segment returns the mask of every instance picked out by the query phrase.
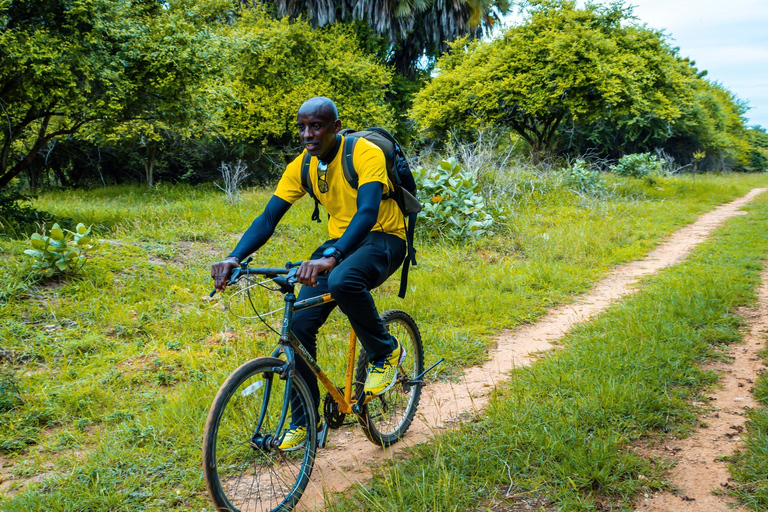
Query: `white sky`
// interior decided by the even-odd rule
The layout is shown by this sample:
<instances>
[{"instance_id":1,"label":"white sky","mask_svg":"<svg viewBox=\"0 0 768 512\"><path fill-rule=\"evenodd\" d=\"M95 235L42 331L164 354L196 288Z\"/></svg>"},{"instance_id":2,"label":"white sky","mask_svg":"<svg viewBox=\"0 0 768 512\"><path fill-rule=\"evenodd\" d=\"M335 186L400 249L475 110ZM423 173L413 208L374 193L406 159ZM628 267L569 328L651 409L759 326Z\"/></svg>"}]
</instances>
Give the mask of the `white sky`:
<instances>
[{"instance_id":1,"label":"white sky","mask_svg":"<svg viewBox=\"0 0 768 512\"><path fill-rule=\"evenodd\" d=\"M634 14L640 21L655 29L663 30L671 44L680 48L679 55L695 60L698 70L708 70L708 79L722 84L750 107L746 115L749 125L760 125L768 130L768 0L625 0L625 5L634 5ZM516 16L512 15L507 18L514 23ZM607 5L609 0L596 0Z\"/></svg>"}]
</instances>

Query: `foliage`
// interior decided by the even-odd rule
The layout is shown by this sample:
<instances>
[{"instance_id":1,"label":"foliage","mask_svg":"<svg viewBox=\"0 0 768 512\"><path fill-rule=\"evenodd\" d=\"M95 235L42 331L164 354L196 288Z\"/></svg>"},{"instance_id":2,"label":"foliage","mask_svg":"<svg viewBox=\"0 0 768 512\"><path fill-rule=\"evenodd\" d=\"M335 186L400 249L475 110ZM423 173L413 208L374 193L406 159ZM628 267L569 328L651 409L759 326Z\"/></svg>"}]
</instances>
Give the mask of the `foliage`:
<instances>
[{"instance_id":1,"label":"foliage","mask_svg":"<svg viewBox=\"0 0 768 512\"><path fill-rule=\"evenodd\" d=\"M299 106L311 96L328 96L336 102L342 122L349 127L380 125L388 128L392 127L393 112L384 98L392 80L391 72L359 49L357 41L347 33L345 27L332 26L323 31L313 31L307 22L290 23L286 20L274 20L258 9L250 9L242 12L238 21L232 28L238 51L231 54L232 64L226 81L229 85L225 91L227 100L222 110L222 131L231 140L239 140L257 144L261 149L271 145L283 147L295 141L295 117Z\"/></svg>"},{"instance_id":2,"label":"foliage","mask_svg":"<svg viewBox=\"0 0 768 512\"><path fill-rule=\"evenodd\" d=\"M480 186L473 175L465 172L452 156L447 160L442 160L436 169L430 170L420 166L414 173L417 185L419 199L424 206L419 215L421 224L431 237L444 237L457 240L491 235L495 219L487 210L484 199L480 192Z\"/></svg>"},{"instance_id":3,"label":"foliage","mask_svg":"<svg viewBox=\"0 0 768 512\"><path fill-rule=\"evenodd\" d=\"M589 168L591 167L584 159L577 159L571 166L563 170L566 177L566 182L572 189L578 193L593 196L600 196L607 190L598 170Z\"/></svg>"},{"instance_id":4,"label":"foliage","mask_svg":"<svg viewBox=\"0 0 768 512\"><path fill-rule=\"evenodd\" d=\"M0 365L0 414L7 412L24 403L21 397L17 376L9 369L4 366Z\"/></svg>"},{"instance_id":5,"label":"foliage","mask_svg":"<svg viewBox=\"0 0 768 512\"><path fill-rule=\"evenodd\" d=\"M30 238L31 249L27 249L23 252L32 258L32 268L44 276L49 277L56 273L71 274L77 273L85 263L86 257L83 252L92 245L90 228L81 223L77 225L75 232L60 228L59 224L54 224L47 236L44 229L42 234L38 233L33 233Z\"/></svg>"},{"instance_id":6,"label":"foliage","mask_svg":"<svg viewBox=\"0 0 768 512\"><path fill-rule=\"evenodd\" d=\"M625 155L619 160L617 164L611 167L612 172L617 175L639 178L656 175L663 173L663 168L662 164L656 156L649 153L638 153L634 154Z\"/></svg>"},{"instance_id":7,"label":"foliage","mask_svg":"<svg viewBox=\"0 0 768 512\"><path fill-rule=\"evenodd\" d=\"M322 27L336 22L359 21L367 23L373 33L382 38L389 54L387 60L400 74L405 76L414 74L423 56L434 59L447 49L447 43L465 35L480 36L483 31L488 32L511 10L512 2L505 0L463 0L448 2L437 0L399 0L386 4L372 0L340 0L328 2L285 0L272 0L278 15L296 18L302 15L307 16L313 27Z\"/></svg>"},{"instance_id":8,"label":"foliage","mask_svg":"<svg viewBox=\"0 0 768 512\"><path fill-rule=\"evenodd\" d=\"M662 147L679 161L688 164L695 163L697 170L743 170L748 163L749 145L745 130L746 105L720 84L701 78L694 83L692 101L681 104L683 115L673 124L668 132L652 138L655 146ZM707 155L700 161L696 161L694 154L703 151Z\"/></svg>"},{"instance_id":9,"label":"foliage","mask_svg":"<svg viewBox=\"0 0 768 512\"><path fill-rule=\"evenodd\" d=\"M453 43L451 52L438 61L439 74L417 95L412 112L415 121L429 136L443 133L452 128L464 129L495 125L511 127L528 142L535 157L554 151L563 121L575 120L586 123L629 116L654 118L668 123L681 116L681 104L688 100L693 74L678 58L661 33L632 23L631 11L617 2L606 6L588 4L582 9L576 8L575 2L564 0L549 2L533 2L522 24L511 28L495 40L470 42L465 39Z\"/></svg>"},{"instance_id":10,"label":"foliage","mask_svg":"<svg viewBox=\"0 0 768 512\"><path fill-rule=\"evenodd\" d=\"M754 127L747 131L747 139L750 146L748 156L748 164L746 170L751 171L768 171L768 135L765 130L759 127Z\"/></svg>"},{"instance_id":11,"label":"foliage","mask_svg":"<svg viewBox=\"0 0 768 512\"><path fill-rule=\"evenodd\" d=\"M36 187L39 173L45 162L41 151L60 138L80 132L83 128L97 122L105 123L102 132L113 132L120 123L130 121L141 124L186 122L200 112L200 84L219 60L211 52L218 47L212 32L194 22L212 23L211 15L201 16L208 7L229 5L225 0L206 0L184 9L173 8L178 2L161 3L154 0L21 0L0 4L0 80L5 118L0 143L0 189L23 171L27 171L32 189Z\"/></svg>"},{"instance_id":12,"label":"foliage","mask_svg":"<svg viewBox=\"0 0 768 512\"><path fill-rule=\"evenodd\" d=\"M0 192L0 235L16 238L21 234L31 229L35 224L43 220L43 214L31 207L29 203L30 199L14 190L5 190Z\"/></svg>"}]
</instances>

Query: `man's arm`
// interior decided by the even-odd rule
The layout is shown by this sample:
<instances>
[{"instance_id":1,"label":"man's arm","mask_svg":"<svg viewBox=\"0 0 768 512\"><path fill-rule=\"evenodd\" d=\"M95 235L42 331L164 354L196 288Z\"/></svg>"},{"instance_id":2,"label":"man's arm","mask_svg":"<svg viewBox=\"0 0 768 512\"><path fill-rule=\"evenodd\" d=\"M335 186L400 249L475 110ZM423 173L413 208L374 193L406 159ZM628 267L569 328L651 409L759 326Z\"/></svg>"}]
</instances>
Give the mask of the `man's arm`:
<instances>
[{"instance_id":1,"label":"man's arm","mask_svg":"<svg viewBox=\"0 0 768 512\"><path fill-rule=\"evenodd\" d=\"M377 221L382 196L383 186L381 182L370 182L359 187L357 198L357 210L342 236L334 245L343 256L358 245L370 232ZM339 262L332 257L325 257L320 259L303 262L296 275L299 282L313 287L316 283L316 277L320 272L333 269Z\"/></svg>"},{"instance_id":2,"label":"man's arm","mask_svg":"<svg viewBox=\"0 0 768 512\"><path fill-rule=\"evenodd\" d=\"M224 260L212 265L211 275L215 282L215 288L218 293L226 289L226 283L233 268L236 268L243 259L263 246L273 233L277 225L284 215L291 207L290 203L274 195L270 199L261 215L256 218L248 229L243 235L232 253Z\"/></svg>"}]
</instances>

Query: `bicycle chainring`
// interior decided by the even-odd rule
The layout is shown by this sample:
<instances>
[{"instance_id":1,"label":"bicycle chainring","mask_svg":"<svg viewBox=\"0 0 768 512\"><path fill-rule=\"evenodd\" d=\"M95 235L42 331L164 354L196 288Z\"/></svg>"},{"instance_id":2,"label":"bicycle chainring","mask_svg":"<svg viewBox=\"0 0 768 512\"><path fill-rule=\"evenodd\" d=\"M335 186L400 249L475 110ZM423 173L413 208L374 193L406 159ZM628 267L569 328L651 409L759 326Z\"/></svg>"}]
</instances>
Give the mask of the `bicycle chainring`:
<instances>
[{"instance_id":1,"label":"bicycle chainring","mask_svg":"<svg viewBox=\"0 0 768 512\"><path fill-rule=\"evenodd\" d=\"M326 394L323 401L323 419L330 429L338 429L344 424L345 414L339 410L338 404L336 402L330 394ZM343 395L343 389L337 388L342 395Z\"/></svg>"}]
</instances>

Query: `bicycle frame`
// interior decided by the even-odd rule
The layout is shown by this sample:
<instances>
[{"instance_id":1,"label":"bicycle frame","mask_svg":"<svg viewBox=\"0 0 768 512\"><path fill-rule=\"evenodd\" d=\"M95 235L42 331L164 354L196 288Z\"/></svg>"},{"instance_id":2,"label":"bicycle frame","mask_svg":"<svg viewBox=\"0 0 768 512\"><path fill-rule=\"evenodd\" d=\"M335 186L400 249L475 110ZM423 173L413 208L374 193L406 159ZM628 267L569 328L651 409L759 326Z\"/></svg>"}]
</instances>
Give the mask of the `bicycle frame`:
<instances>
[{"instance_id":1,"label":"bicycle frame","mask_svg":"<svg viewBox=\"0 0 768 512\"><path fill-rule=\"evenodd\" d=\"M285 307L281 333L278 345L271 357L278 357L280 353L284 353L286 357L286 366L283 371L290 372L295 368L295 352L305 361L318 379L337 403L341 412L352 415L355 402L352 398L352 389L355 367L357 337L354 331L350 327L344 395L341 394L312 356L299 341L292 332L292 321L294 312L332 302L334 299L329 294L313 297L297 302L295 294L291 291L285 295Z\"/></svg>"}]
</instances>

